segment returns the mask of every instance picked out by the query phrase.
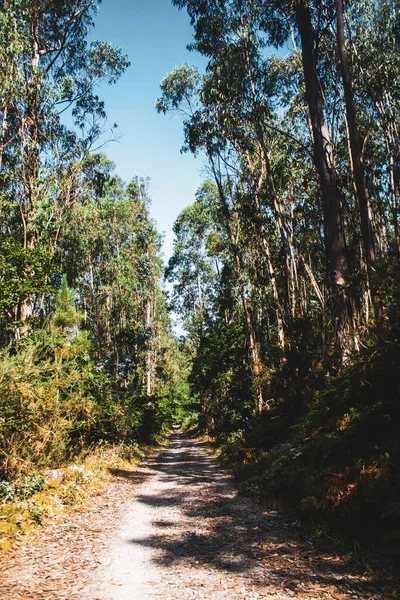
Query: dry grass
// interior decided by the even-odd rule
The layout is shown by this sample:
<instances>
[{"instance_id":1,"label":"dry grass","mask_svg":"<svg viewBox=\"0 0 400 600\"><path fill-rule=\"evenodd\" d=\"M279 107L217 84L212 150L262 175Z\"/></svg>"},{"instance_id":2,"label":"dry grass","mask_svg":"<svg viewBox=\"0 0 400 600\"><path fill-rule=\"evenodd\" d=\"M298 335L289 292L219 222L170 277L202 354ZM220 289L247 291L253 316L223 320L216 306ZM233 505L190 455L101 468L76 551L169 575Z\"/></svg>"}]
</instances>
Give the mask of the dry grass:
<instances>
[{"instance_id":1,"label":"dry grass","mask_svg":"<svg viewBox=\"0 0 400 600\"><path fill-rule=\"evenodd\" d=\"M63 468L43 471L40 475L46 480L44 489L33 493L29 498L23 499L18 498L0 503L0 554L11 550L16 543L27 542L34 537L36 529L57 513L67 510L74 506L85 503L90 497L100 494L111 478L110 469L134 470L136 465L150 452L150 448L131 445L120 444L118 445L104 445L89 453L81 461Z\"/></svg>"}]
</instances>

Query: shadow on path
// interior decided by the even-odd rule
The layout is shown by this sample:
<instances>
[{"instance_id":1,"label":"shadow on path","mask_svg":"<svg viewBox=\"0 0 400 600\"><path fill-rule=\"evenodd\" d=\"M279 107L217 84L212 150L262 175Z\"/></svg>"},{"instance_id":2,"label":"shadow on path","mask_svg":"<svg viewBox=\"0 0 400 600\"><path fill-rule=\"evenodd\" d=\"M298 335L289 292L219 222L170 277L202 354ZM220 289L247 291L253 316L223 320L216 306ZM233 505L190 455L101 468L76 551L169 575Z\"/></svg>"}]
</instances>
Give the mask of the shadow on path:
<instances>
[{"instance_id":1,"label":"shadow on path","mask_svg":"<svg viewBox=\"0 0 400 600\"><path fill-rule=\"evenodd\" d=\"M137 496L137 501L147 505L154 513L150 535L140 539L131 539L128 543L152 548L156 551L154 561L162 567L184 565L197 569L207 567L225 573L238 574L250 580L253 587L287 590L308 597L323 593L322 597L383 599L386 581L380 581L362 565L353 559L345 558L324 551L306 538L300 527L274 509L247 498L237 497L231 478L219 468L203 444L198 441L185 439L180 433L174 433L170 439L170 446L145 464L157 479L159 484Z\"/></svg>"}]
</instances>

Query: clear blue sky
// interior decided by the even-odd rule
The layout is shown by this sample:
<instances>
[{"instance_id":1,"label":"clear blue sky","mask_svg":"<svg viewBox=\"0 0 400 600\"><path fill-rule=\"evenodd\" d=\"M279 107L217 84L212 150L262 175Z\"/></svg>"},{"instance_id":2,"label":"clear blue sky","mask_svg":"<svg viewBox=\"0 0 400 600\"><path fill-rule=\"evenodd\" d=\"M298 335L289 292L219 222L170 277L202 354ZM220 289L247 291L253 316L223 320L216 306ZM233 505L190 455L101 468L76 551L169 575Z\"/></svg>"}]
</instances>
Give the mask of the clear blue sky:
<instances>
[{"instance_id":1,"label":"clear blue sky","mask_svg":"<svg viewBox=\"0 0 400 600\"><path fill-rule=\"evenodd\" d=\"M157 114L154 105L160 94L159 85L164 75L185 62L204 69L205 61L196 53L186 51L186 45L191 42L192 31L186 11L180 11L168 0L103 0L96 21L96 27L89 38L112 42L121 47L131 62L131 66L117 84L110 86L102 86L98 95L105 101L110 127L115 122L119 124L120 138L119 143L111 143L103 150L116 164L117 173L128 182L134 175L147 176L151 179L149 194L152 199L152 216L156 220L159 232L165 232L164 254L167 261L171 253L173 237L172 225L180 211L194 200L194 195L202 180L202 163L189 154L180 154L183 138L182 122L178 116L171 117Z\"/></svg>"}]
</instances>

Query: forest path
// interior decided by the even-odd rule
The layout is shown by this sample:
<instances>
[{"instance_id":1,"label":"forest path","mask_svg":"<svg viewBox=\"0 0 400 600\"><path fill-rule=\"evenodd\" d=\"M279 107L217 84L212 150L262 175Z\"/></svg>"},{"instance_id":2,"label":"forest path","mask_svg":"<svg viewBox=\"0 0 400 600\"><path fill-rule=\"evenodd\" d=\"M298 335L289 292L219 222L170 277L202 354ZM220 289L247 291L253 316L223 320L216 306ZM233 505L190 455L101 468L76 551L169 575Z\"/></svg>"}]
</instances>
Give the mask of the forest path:
<instances>
[{"instance_id":1,"label":"forest path","mask_svg":"<svg viewBox=\"0 0 400 600\"><path fill-rule=\"evenodd\" d=\"M105 494L94 499L83 510L65 515L44 528L33 545L23 547L10 557L0 580L0 600L183 600L197 598L204 600L252 600L260 599L287 600L291 598L345 600L381 600L395 597L359 563L324 552L305 537L298 526L273 509L247 498L237 496L231 477L220 468L201 442L184 438L180 433L173 433L168 446L143 463L133 472L116 471L114 481Z\"/></svg>"}]
</instances>

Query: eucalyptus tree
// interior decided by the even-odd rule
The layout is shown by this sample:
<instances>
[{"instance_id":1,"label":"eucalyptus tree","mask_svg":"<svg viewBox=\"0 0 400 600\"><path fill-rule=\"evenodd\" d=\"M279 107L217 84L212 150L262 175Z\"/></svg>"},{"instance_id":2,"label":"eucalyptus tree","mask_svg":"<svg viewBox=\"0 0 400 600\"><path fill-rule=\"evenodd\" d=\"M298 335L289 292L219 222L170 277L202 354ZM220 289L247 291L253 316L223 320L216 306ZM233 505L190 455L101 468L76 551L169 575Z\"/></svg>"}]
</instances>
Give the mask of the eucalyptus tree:
<instances>
[{"instance_id":1,"label":"eucalyptus tree","mask_svg":"<svg viewBox=\"0 0 400 600\"><path fill-rule=\"evenodd\" d=\"M362 152L369 179L375 187L380 162L383 168L382 173L379 177L379 185L384 189L382 201L383 211L376 205L372 207L375 218L381 212L389 234L390 245L399 246L398 208L399 188L399 146L398 141L400 133L400 67L398 59L400 48L399 32L400 26L400 12L397 3L390 0L379 2L371 0L363 4L363 10L359 12L354 4L347 6L346 21L351 29L351 38L347 39L352 63L353 87L356 103L359 108L357 116L362 129L364 142ZM382 228L377 221L375 227L382 240ZM390 205L386 200L387 194L390 199ZM390 212L387 220L386 211ZM374 194L380 193L374 189ZM393 230L393 244L391 239Z\"/></svg>"},{"instance_id":2,"label":"eucalyptus tree","mask_svg":"<svg viewBox=\"0 0 400 600\"><path fill-rule=\"evenodd\" d=\"M375 208L371 197L364 158L369 132L364 128L361 109L366 92L356 81L365 66L359 56L364 40L369 37L365 34L366 21L371 28L371 12L380 11L382 7L373 2L367 7L357 1L346 5L341 1L317 3L300 0L294 4L296 24L301 42L305 91L313 134L314 162L318 170L322 197L324 205L328 267L335 264L335 252L344 277L344 286L335 285L343 300L342 304L345 327L354 334L356 311L355 307L359 300L357 291L347 292L346 288L354 274L354 258L346 253L346 245L351 247L351 236L348 230L346 239L345 223L348 219L344 198L354 196L356 200L354 239L359 242L362 248L356 268L359 273L365 272L363 285L371 299L375 312L375 324L381 327L382 306L379 294L379 282L376 272L376 232L373 225ZM385 62L393 48L393 24L398 21L398 10L395 3L389 1L385 8L391 16L384 28L392 41L383 52ZM349 155L346 160L354 189L349 186L343 176L342 155L340 141L347 141ZM339 119L339 137L335 139L328 121L337 112ZM374 77L381 70L372 68L370 76ZM370 325L367 307L366 312L366 325ZM326 71L326 64L330 65L331 77ZM335 97L340 109L334 110ZM396 104L392 102L388 110L392 111ZM331 281L335 281L335 273L331 271ZM378 165L379 159L376 155L373 160ZM333 186L329 199L329 185ZM396 87L395 79L390 87ZM361 35L355 35L358 29ZM354 93L358 86L359 93ZM346 295L351 302L346 302Z\"/></svg>"},{"instance_id":3,"label":"eucalyptus tree","mask_svg":"<svg viewBox=\"0 0 400 600\"><path fill-rule=\"evenodd\" d=\"M136 440L139 435L157 433L172 416L167 405L179 385L178 376L168 388L167 376L174 369L166 355L173 353L174 344L161 281L160 237L149 213L148 181L135 177L128 185L115 175L113 163L93 149L103 131L106 112L95 88L102 82L114 83L130 64L119 49L106 42L86 42L99 2L95 0L0 0L0 167L0 345L0 455L7 457L5 469L8 478L23 468L54 467L100 440ZM182 402L187 399L183 385Z\"/></svg>"},{"instance_id":4,"label":"eucalyptus tree","mask_svg":"<svg viewBox=\"0 0 400 600\"><path fill-rule=\"evenodd\" d=\"M172 299L174 308L183 317L185 328L189 335L192 365L189 379L194 396L199 398L202 416L202 423L210 429L219 430L235 428L243 419L246 413L248 417L254 413L254 394L258 390L248 352L249 341L241 294L241 285L237 278L235 259L219 200L219 194L216 183L207 179L197 192L195 202L181 212L174 225L175 236L174 250L166 272L167 278L175 285ZM248 285L243 281L242 286Z\"/></svg>"},{"instance_id":5,"label":"eucalyptus tree","mask_svg":"<svg viewBox=\"0 0 400 600\"><path fill-rule=\"evenodd\" d=\"M59 252L61 267L67 274L79 293L79 303L85 316L84 325L91 333L96 357L112 375L117 385L125 386L135 383L140 389L149 372L154 380L154 365L150 365L158 313L162 311L163 299L159 297L158 284L161 272L160 247L160 238L149 216L145 181L135 177L128 186L113 173L114 165L103 155L93 154L83 161L79 192L80 201L72 205L60 237Z\"/></svg>"},{"instance_id":6,"label":"eucalyptus tree","mask_svg":"<svg viewBox=\"0 0 400 600\"><path fill-rule=\"evenodd\" d=\"M266 32L269 44L282 45L290 36L290 20L296 23L302 43L303 72L305 85L305 91L313 137L314 160L319 176L324 209L325 241L329 273L335 296L339 299L336 316L338 336L341 346L346 344L346 333L349 327L348 302L346 297L347 279L347 260L337 181L338 177L332 159L332 148L328 131L323 113L323 106L315 51L316 35L309 6L306 1L300 0L292 5L288 5L271 2L260 3L235 1L221 3L217 6L210 2L200 4L191 0L173 2L181 7L186 6L195 29L195 48L207 55L214 53L218 55L230 28L237 28L237 22L242 23L246 26L250 15L254 23L253 30L260 40L261 31ZM219 43L215 44L216 21L220 23L221 31ZM269 181L272 173L269 168ZM252 89L255 96L254 81Z\"/></svg>"},{"instance_id":7,"label":"eucalyptus tree","mask_svg":"<svg viewBox=\"0 0 400 600\"><path fill-rule=\"evenodd\" d=\"M260 383L261 366L254 322L248 301L243 273L243 255L239 246L240 234L239 214L237 208L238 193L239 189L236 181L236 171L229 168L230 149L219 128L206 106L200 99L203 92L202 79L196 70L184 64L166 76L161 83L162 96L156 103L157 110L165 113L169 111L180 111L184 116L185 140L185 148L193 152L204 151L209 161L209 165L216 187L217 195L213 198L218 202L223 225L229 242L229 250L233 258L240 294L241 301L246 321L249 343L249 356L253 371L259 407L262 403L262 391Z\"/></svg>"},{"instance_id":8,"label":"eucalyptus tree","mask_svg":"<svg viewBox=\"0 0 400 600\"><path fill-rule=\"evenodd\" d=\"M166 271L166 279L174 284L172 300L172 304L177 313L184 319L185 326L198 345L200 341L205 323L213 318L215 289L221 269L221 260L220 253L227 246L224 237L224 230L218 208L215 204L215 190L212 182L208 181L201 186L196 195L196 201L181 212L174 224L173 229L175 236L173 254L170 259Z\"/></svg>"},{"instance_id":9,"label":"eucalyptus tree","mask_svg":"<svg viewBox=\"0 0 400 600\"><path fill-rule=\"evenodd\" d=\"M234 39L220 49L220 54L210 62L208 74L202 79L198 73L187 65L175 70L164 78L161 84L162 96L157 103L158 110L163 112L180 110L184 116L185 142L184 148L196 152L200 149L206 152L217 193L214 197L218 206L228 243L227 250L231 254L248 334L249 356L257 391L259 411L263 405L261 380L263 367L261 362L258 339L263 337L264 331L257 331L256 315L263 311L263 303L273 304L276 315L277 340L281 350L285 349L283 314L274 263L279 263L279 251L273 256L270 247L277 229L285 257L286 290L291 289L297 268L294 254L293 239L284 220L283 211L276 192L267 139L264 127L266 123L271 127L275 124L269 106L271 92L255 94L255 75L248 69L254 67L258 78L257 86L261 89L263 80L259 72L268 70L252 47L255 54L250 65L245 62L249 43L247 37L238 45ZM251 295L260 296L260 289L265 289L261 303L252 303ZM266 291L270 285L272 292L270 297ZM291 270L289 264L289 252L292 260ZM255 261L258 266L253 268Z\"/></svg>"},{"instance_id":10,"label":"eucalyptus tree","mask_svg":"<svg viewBox=\"0 0 400 600\"><path fill-rule=\"evenodd\" d=\"M64 210L70 199L65 197L73 163L80 160L101 133L101 121L105 116L104 104L96 95L96 86L101 81L115 82L129 64L119 49L108 43L86 41L87 32L93 27L93 18L99 3L94 0L48 0L44 1L8 0L0 3L2 61L0 119L2 126L0 152L3 174L1 190L1 209L3 220L3 230L33 255L39 245L45 245L51 250L56 242L49 230L58 231ZM16 319L24 323L34 310L34 296L20 298ZM62 123L61 114L68 111L79 130L79 135ZM24 273L20 273L20 277L30 277Z\"/></svg>"}]
</instances>

